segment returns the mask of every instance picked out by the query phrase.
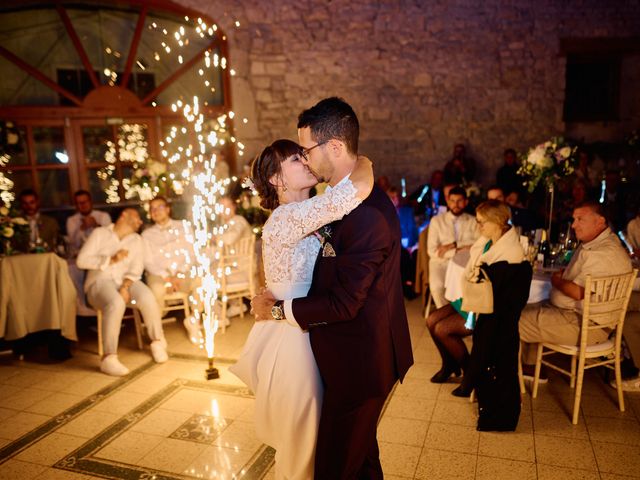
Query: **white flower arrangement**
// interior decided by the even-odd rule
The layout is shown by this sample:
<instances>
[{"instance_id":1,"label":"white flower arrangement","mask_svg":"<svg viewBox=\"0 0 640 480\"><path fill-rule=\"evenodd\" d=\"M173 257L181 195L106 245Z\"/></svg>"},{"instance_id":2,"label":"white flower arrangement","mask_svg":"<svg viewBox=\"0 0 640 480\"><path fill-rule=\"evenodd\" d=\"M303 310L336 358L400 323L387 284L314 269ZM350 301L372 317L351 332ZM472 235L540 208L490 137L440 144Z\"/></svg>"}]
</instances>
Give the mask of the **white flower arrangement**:
<instances>
[{"instance_id":1,"label":"white flower arrangement","mask_svg":"<svg viewBox=\"0 0 640 480\"><path fill-rule=\"evenodd\" d=\"M557 180L573 173L575 168L576 160L575 154L578 147L573 147L566 143L562 137L555 137L550 140L531 148L523 158L522 164L517 173L526 179L524 183L527 187L529 192L532 192L541 181L549 188L553 186Z\"/></svg>"}]
</instances>

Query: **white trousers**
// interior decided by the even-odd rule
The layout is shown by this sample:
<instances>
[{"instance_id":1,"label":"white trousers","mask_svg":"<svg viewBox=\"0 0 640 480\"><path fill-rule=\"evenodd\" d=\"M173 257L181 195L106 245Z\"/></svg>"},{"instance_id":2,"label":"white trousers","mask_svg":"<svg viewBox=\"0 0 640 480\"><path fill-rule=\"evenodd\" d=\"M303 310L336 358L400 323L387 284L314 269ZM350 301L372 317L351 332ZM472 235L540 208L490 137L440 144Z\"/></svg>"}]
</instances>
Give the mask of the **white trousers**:
<instances>
[{"instance_id":1,"label":"white trousers","mask_svg":"<svg viewBox=\"0 0 640 480\"><path fill-rule=\"evenodd\" d=\"M445 279L448 263L448 261L443 261L429 260L429 288L435 304L436 308L440 308L448 303L445 297Z\"/></svg>"},{"instance_id":2,"label":"white trousers","mask_svg":"<svg viewBox=\"0 0 640 480\"><path fill-rule=\"evenodd\" d=\"M102 325L103 349L105 355L117 353L118 343L122 319L127 306L118 291L119 286L111 279L101 279L92 285L87 293L87 299L93 307L102 311L103 318ZM164 338L162 327L160 310L157 302L151 290L141 281L136 281L129 288L131 299L140 311L149 336L153 342Z\"/></svg>"}]
</instances>

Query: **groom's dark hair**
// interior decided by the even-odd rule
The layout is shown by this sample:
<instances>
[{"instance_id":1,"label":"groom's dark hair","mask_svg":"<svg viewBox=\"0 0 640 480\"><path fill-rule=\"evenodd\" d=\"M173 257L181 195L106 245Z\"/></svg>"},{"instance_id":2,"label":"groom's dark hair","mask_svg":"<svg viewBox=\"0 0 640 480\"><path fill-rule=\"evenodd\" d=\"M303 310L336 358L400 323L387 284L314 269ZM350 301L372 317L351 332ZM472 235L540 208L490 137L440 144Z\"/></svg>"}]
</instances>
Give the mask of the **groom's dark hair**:
<instances>
[{"instance_id":1,"label":"groom's dark hair","mask_svg":"<svg viewBox=\"0 0 640 480\"><path fill-rule=\"evenodd\" d=\"M297 128L310 128L312 138L318 143L326 142L332 139L336 139L342 141L346 146L348 151L353 154L357 154L358 149L359 123L353 108L342 99L337 97L331 97L322 100L312 107L304 111L299 115Z\"/></svg>"}]
</instances>

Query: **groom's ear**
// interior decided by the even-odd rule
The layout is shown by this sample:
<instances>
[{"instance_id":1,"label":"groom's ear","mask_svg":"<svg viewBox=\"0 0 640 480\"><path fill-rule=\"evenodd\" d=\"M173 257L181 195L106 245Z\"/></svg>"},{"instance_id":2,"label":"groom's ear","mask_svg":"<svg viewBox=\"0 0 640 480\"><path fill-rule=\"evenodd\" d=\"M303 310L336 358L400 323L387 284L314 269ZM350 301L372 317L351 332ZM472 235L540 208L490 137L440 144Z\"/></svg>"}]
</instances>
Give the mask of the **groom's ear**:
<instances>
[{"instance_id":1,"label":"groom's ear","mask_svg":"<svg viewBox=\"0 0 640 480\"><path fill-rule=\"evenodd\" d=\"M343 142L337 139L331 139L328 144L328 147L334 157L340 157L343 153L346 148L346 147Z\"/></svg>"}]
</instances>

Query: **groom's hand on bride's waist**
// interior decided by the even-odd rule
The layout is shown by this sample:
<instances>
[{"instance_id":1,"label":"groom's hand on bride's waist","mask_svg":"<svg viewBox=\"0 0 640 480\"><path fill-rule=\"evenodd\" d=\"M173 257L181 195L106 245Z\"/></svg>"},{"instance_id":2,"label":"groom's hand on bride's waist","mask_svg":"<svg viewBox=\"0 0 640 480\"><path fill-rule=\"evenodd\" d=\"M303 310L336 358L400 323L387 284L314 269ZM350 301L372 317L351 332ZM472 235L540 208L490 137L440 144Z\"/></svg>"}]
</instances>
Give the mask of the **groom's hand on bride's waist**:
<instances>
[{"instance_id":1,"label":"groom's hand on bride's waist","mask_svg":"<svg viewBox=\"0 0 640 480\"><path fill-rule=\"evenodd\" d=\"M268 289L263 289L258 295L254 296L251 302L251 312L255 317L257 321L272 320L273 318L271 312L276 300L272 293Z\"/></svg>"}]
</instances>

